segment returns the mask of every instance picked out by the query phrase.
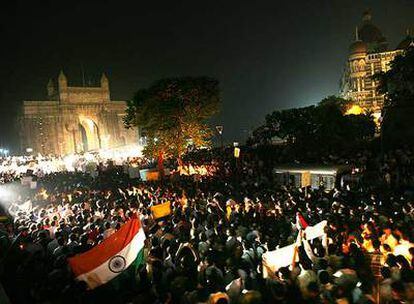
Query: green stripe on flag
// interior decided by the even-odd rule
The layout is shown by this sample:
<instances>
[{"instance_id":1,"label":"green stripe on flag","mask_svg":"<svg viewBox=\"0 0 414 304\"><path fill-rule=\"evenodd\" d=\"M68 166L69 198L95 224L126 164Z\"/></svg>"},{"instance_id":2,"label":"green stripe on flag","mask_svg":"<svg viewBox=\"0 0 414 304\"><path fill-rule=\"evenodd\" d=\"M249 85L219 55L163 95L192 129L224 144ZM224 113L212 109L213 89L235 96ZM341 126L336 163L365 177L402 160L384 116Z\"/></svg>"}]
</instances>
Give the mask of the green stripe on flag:
<instances>
[{"instance_id":1,"label":"green stripe on flag","mask_svg":"<svg viewBox=\"0 0 414 304\"><path fill-rule=\"evenodd\" d=\"M125 288L125 286L131 286L131 284L135 285L136 283L136 279L137 271L140 265L144 264L144 248L142 248L137 255L137 256L131 265L120 274L108 283L112 284L115 289L118 289Z\"/></svg>"},{"instance_id":2,"label":"green stripe on flag","mask_svg":"<svg viewBox=\"0 0 414 304\"><path fill-rule=\"evenodd\" d=\"M138 253L136 258L132 264L126 269L116 277L107 283L100 286L90 291L86 297L86 303L122 303L131 302L137 292L139 288L138 283L136 279L137 271L140 266L145 263L144 258L144 246Z\"/></svg>"}]
</instances>

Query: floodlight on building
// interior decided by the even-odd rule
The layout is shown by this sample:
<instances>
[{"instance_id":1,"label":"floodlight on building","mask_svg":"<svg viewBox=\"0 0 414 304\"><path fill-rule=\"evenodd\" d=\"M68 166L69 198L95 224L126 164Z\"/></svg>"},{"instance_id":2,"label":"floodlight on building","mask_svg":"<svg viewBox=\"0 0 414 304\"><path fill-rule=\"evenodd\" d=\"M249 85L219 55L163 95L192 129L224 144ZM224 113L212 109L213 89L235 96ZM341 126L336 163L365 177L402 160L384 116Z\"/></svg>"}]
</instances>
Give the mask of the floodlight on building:
<instances>
[{"instance_id":1,"label":"floodlight on building","mask_svg":"<svg viewBox=\"0 0 414 304\"><path fill-rule=\"evenodd\" d=\"M345 115L360 115L364 113L363 107L362 109L360 106L356 105L352 105L346 112Z\"/></svg>"}]
</instances>

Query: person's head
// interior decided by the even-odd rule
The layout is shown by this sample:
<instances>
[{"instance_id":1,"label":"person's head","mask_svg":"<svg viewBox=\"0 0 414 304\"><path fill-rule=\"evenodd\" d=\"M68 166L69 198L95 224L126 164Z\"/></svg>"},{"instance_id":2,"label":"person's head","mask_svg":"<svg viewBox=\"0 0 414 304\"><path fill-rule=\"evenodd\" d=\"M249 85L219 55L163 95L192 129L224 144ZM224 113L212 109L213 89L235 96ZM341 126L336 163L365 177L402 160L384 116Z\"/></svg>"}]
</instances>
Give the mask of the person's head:
<instances>
[{"instance_id":1,"label":"person's head","mask_svg":"<svg viewBox=\"0 0 414 304\"><path fill-rule=\"evenodd\" d=\"M80 241L82 245L86 245L88 241L88 235L85 233L80 236Z\"/></svg>"},{"instance_id":2,"label":"person's head","mask_svg":"<svg viewBox=\"0 0 414 304\"><path fill-rule=\"evenodd\" d=\"M390 226L386 226L383 230L384 234L387 236L391 235L392 231Z\"/></svg>"},{"instance_id":3,"label":"person's head","mask_svg":"<svg viewBox=\"0 0 414 304\"><path fill-rule=\"evenodd\" d=\"M312 268L312 262L308 259L302 259L300 263L303 269L306 270L311 270Z\"/></svg>"},{"instance_id":4,"label":"person's head","mask_svg":"<svg viewBox=\"0 0 414 304\"><path fill-rule=\"evenodd\" d=\"M382 246L384 251L387 252L391 252L392 251L391 247L387 244L384 243Z\"/></svg>"},{"instance_id":5,"label":"person's head","mask_svg":"<svg viewBox=\"0 0 414 304\"><path fill-rule=\"evenodd\" d=\"M381 270L381 274L384 279L392 278L391 277L391 271L389 267L382 267Z\"/></svg>"},{"instance_id":6,"label":"person's head","mask_svg":"<svg viewBox=\"0 0 414 304\"><path fill-rule=\"evenodd\" d=\"M355 243L351 243L349 247L349 251L351 254L355 254L359 251L358 247Z\"/></svg>"},{"instance_id":7,"label":"person's head","mask_svg":"<svg viewBox=\"0 0 414 304\"><path fill-rule=\"evenodd\" d=\"M159 239L156 237L152 237L151 239L151 243L152 247L158 247L159 245Z\"/></svg>"},{"instance_id":8,"label":"person's head","mask_svg":"<svg viewBox=\"0 0 414 304\"><path fill-rule=\"evenodd\" d=\"M284 298L285 294L285 288L283 284L276 281L270 280L268 280L267 283L269 291L271 294L273 299L277 300L281 300Z\"/></svg>"},{"instance_id":9,"label":"person's head","mask_svg":"<svg viewBox=\"0 0 414 304\"><path fill-rule=\"evenodd\" d=\"M328 282L329 284L330 278L329 273L325 270L323 270L319 272L318 276L319 282L323 285L327 284Z\"/></svg>"},{"instance_id":10,"label":"person's head","mask_svg":"<svg viewBox=\"0 0 414 304\"><path fill-rule=\"evenodd\" d=\"M329 255L333 255L337 252L337 248L335 244L329 244L328 247L328 253Z\"/></svg>"},{"instance_id":11,"label":"person's head","mask_svg":"<svg viewBox=\"0 0 414 304\"><path fill-rule=\"evenodd\" d=\"M58 239L57 237L57 242L59 246L61 246L65 245L65 241L64 237L59 237Z\"/></svg>"},{"instance_id":12,"label":"person's head","mask_svg":"<svg viewBox=\"0 0 414 304\"><path fill-rule=\"evenodd\" d=\"M317 283L318 282L312 281L307 286L307 290L309 294L310 297L313 298L317 297L319 294L319 287Z\"/></svg>"},{"instance_id":13,"label":"person's head","mask_svg":"<svg viewBox=\"0 0 414 304\"><path fill-rule=\"evenodd\" d=\"M217 304L227 304L229 303L227 298L223 297L222 297L215 302Z\"/></svg>"},{"instance_id":14,"label":"person's head","mask_svg":"<svg viewBox=\"0 0 414 304\"><path fill-rule=\"evenodd\" d=\"M396 256L392 254L388 254L386 261L386 263L389 267L393 267L397 266Z\"/></svg>"},{"instance_id":15,"label":"person's head","mask_svg":"<svg viewBox=\"0 0 414 304\"><path fill-rule=\"evenodd\" d=\"M398 255L396 258L396 263L401 267L399 268L404 268L409 269L410 267L410 265L406 258L402 255Z\"/></svg>"},{"instance_id":16,"label":"person's head","mask_svg":"<svg viewBox=\"0 0 414 304\"><path fill-rule=\"evenodd\" d=\"M36 224L32 224L30 227L30 231L33 232L37 230L37 225Z\"/></svg>"},{"instance_id":17,"label":"person's head","mask_svg":"<svg viewBox=\"0 0 414 304\"><path fill-rule=\"evenodd\" d=\"M391 284L391 285L393 296L395 300L401 300L404 294L404 286L402 282L400 281L396 281Z\"/></svg>"},{"instance_id":18,"label":"person's head","mask_svg":"<svg viewBox=\"0 0 414 304\"><path fill-rule=\"evenodd\" d=\"M110 229L111 227L111 226L110 222L106 222L104 226L106 230L107 229Z\"/></svg>"},{"instance_id":19,"label":"person's head","mask_svg":"<svg viewBox=\"0 0 414 304\"><path fill-rule=\"evenodd\" d=\"M78 240L78 236L74 233L71 233L69 236L70 241L73 242L77 241Z\"/></svg>"},{"instance_id":20,"label":"person's head","mask_svg":"<svg viewBox=\"0 0 414 304\"><path fill-rule=\"evenodd\" d=\"M318 262L318 269L322 270L326 270L328 267L328 261L325 259L319 259Z\"/></svg>"},{"instance_id":21,"label":"person's head","mask_svg":"<svg viewBox=\"0 0 414 304\"><path fill-rule=\"evenodd\" d=\"M262 296L260 292L258 291L253 290L249 290L241 296L240 303L243 304L261 304L263 300L262 301Z\"/></svg>"},{"instance_id":22,"label":"person's head","mask_svg":"<svg viewBox=\"0 0 414 304\"><path fill-rule=\"evenodd\" d=\"M279 270L279 277L284 280L286 280L290 279L291 272L290 271L288 267L281 267Z\"/></svg>"},{"instance_id":23,"label":"person's head","mask_svg":"<svg viewBox=\"0 0 414 304\"><path fill-rule=\"evenodd\" d=\"M49 236L48 232L44 230L43 230L39 232L38 236L39 240L46 240Z\"/></svg>"},{"instance_id":24,"label":"person's head","mask_svg":"<svg viewBox=\"0 0 414 304\"><path fill-rule=\"evenodd\" d=\"M376 250L380 250L381 243L378 239L374 239L372 242L373 248Z\"/></svg>"}]
</instances>

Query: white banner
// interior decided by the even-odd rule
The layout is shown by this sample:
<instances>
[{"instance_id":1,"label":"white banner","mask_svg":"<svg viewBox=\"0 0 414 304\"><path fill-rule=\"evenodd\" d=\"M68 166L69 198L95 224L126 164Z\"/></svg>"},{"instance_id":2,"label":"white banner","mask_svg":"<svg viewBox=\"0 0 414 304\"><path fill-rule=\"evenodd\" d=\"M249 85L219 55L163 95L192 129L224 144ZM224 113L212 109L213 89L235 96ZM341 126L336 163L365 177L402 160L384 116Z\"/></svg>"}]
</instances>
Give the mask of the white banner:
<instances>
[{"instance_id":1,"label":"white banner","mask_svg":"<svg viewBox=\"0 0 414 304\"><path fill-rule=\"evenodd\" d=\"M273 251L268 251L262 255L263 271L263 277L266 278L273 275L276 271L282 267L286 267L292 264L295 253L296 243L277 249ZM296 256L296 262L299 261L297 254ZM269 272L273 273L269 276Z\"/></svg>"},{"instance_id":2,"label":"white banner","mask_svg":"<svg viewBox=\"0 0 414 304\"><path fill-rule=\"evenodd\" d=\"M305 230L305 235L307 240L311 240L315 238L322 237L325 233L325 227L327 226L327 222L328 221L324 220L313 226L308 226Z\"/></svg>"},{"instance_id":3,"label":"white banner","mask_svg":"<svg viewBox=\"0 0 414 304\"><path fill-rule=\"evenodd\" d=\"M263 254L262 258L263 272L263 277L266 278L273 275L276 271L282 267L286 267L292 264L295 253L295 247L301 245L301 240L298 233L298 238L296 242L290 245L277 249L273 251L269 251ZM327 222L328 221L324 220L313 226L308 226L305 230L306 239L311 240L318 237L322 237L325 233L325 227L327 226ZM295 258L295 262L299 261L298 253ZM269 275L269 272L273 274Z\"/></svg>"}]
</instances>

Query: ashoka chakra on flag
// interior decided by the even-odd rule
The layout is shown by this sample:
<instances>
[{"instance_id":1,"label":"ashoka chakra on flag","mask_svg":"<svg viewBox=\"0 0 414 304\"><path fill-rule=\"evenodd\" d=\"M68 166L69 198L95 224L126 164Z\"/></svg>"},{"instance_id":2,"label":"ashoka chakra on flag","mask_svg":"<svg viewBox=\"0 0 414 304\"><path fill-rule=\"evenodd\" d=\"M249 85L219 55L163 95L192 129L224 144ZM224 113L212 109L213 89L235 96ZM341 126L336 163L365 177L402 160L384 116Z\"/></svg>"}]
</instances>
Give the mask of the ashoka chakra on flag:
<instances>
[{"instance_id":1,"label":"ashoka chakra on flag","mask_svg":"<svg viewBox=\"0 0 414 304\"><path fill-rule=\"evenodd\" d=\"M77 280L85 281L90 290L108 282L129 269L143 262L143 253L145 238L145 234L138 219L135 216L126 223L115 233L110 236L101 243L86 252L68 259L71 268Z\"/></svg>"},{"instance_id":2,"label":"ashoka chakra on flag","mask_svg":"<svg viewBox=\"0 0 414 304\"><path fill-rule=\"evenodd\" d=\"M108 263L109 268L112 272L117 273L122 272L126 267L126 261L124 257L119 255L117 255L110 259Z\"/></svg>"}]
</instances>

